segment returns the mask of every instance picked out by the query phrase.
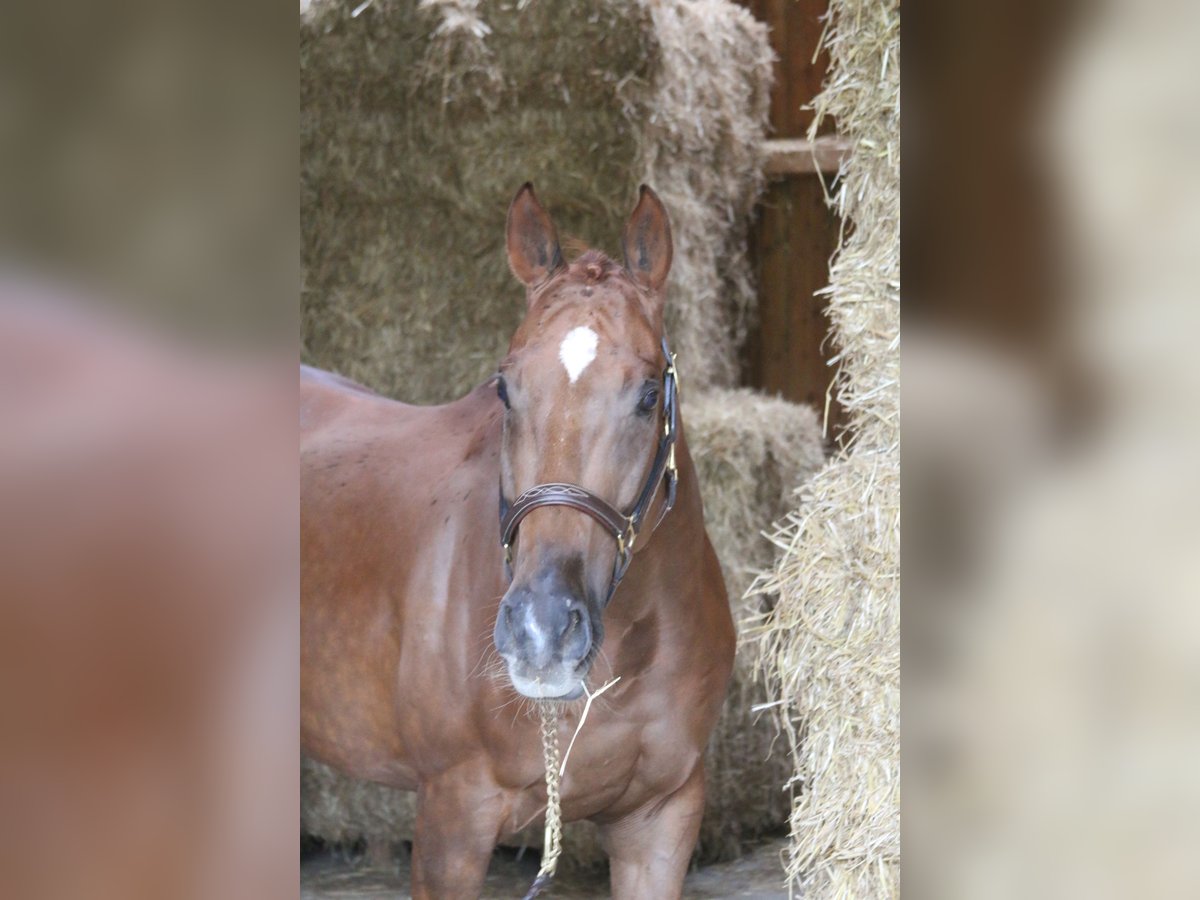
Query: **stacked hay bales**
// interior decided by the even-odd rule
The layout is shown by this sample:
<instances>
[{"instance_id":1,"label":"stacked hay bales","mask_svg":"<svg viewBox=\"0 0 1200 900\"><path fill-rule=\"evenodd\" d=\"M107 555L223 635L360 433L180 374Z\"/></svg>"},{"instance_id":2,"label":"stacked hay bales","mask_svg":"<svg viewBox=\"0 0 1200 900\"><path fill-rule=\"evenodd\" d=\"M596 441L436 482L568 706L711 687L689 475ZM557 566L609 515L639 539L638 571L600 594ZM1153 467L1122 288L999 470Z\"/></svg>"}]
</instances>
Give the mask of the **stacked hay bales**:
<instances>
[{"instance_id":1,"label":"stacked hay bales","mask_svg":"<svg viewBox=\"0 0 1200 900\"><path fill-rule=\"evenodd\" d=\"M724 0L649 2L626 0L501 3L377 0L353 18L353 3L317 0L301 21L301 119L304 355L307 360L413 402L445 402L491 373L519 319L522 293L504 264L502 222L517 185L532 179L563 234L614 243L641 182L653 183L672 213L676 250L672 279L676 299L666 312L674 347L689 363L689 384L699 386L736 384L738 345L754 300L744 248L746 224L760 185L760 158L772 59L762 24Z\"/></svg>"},{"instance_id":2,"label":"stacked hay bales","mask_svg":"<svg viewBox=\"0 0 1200 900\"><path fill-rule=\"evenodd\" d=\"M774 547L761 535L764 524L778 517L788 505L792 486L807 480L824 463L818 419L813 409L739 389L684 396L682 410L688 442L701 484L707 530L720 558L735 622L762 613L763 596L744 596L757 573L771 564ZM778 733L770 717L754 710L767 699L762 686L754 681L752 654L740 650L727 701L709 747L707 758L708 792L699 848L701 860L734 859L754 839L778 830L789 814L789 796L782 788L791 774L788 756L775 746Z\"/></svg>"},{"instance_id":3,"label":"stacked hay bales","mask_svg":"<svg viewBox=\"0 0 1200 900\"><path fill-rule=\"evenodd\" d=\"M503 246L505 208L520 181L532 179L563 234L614 243L642 180L653 184L670 210L676 247L667 311L668 329L684 375L683 413L690 448L700 470L710 534L722 562L737 619L760 611L761 598L740 600L754 573L771 564L773 549L759 531L787 510L790 491L823 463L818 423L812 410L736 389L739 348L754 306L744 239L759 188L771 58L764 27L726 0L568 0L562 3L488 3L477 0L376 0L355 18L352 3L316 0L301 19L303 215L303 354L306 362L333 369L407 402L442 402L458 396L493 371L522 312L522 291L507 270ZM777 732L769 718L751 711L766 695L740 657L731 696L710 750L709 802L700 845L708 859L735 857L748 840L783 826L790 807L781 788L791 769L785 753L769 754ZM329 842L395 843L411 837L413 797L380 786L354 782L306 759L302 779L302 829ZM583 824L567 828L565 864L592 864L603 858L593 831ZM538 844L540 828L522 837Z\"/></svg>"},{"instance_id":4,"label":"stacked hay bales","mask_svg":"<svg viewBox=\"0 0 1200 900\"><path fill-rule=\"evenodd\" d=\"M785 553L758 586L780 597L752 634L759 648L762 671L775 699L794 754L792 837L787 868L793 884L807 897L886 897L899 895L899 585L899 316L900 242L899 3L895 0L831 0L831 24L825 41L832 61L826 87L815 103L819 119L832 114L855 148L844 166L835 200L848 226L832 267L829 310L840 363L836 390L850 417L853 440L799 493L799 506L779 526L774 538Z\"/></svg>"}]
</instances>

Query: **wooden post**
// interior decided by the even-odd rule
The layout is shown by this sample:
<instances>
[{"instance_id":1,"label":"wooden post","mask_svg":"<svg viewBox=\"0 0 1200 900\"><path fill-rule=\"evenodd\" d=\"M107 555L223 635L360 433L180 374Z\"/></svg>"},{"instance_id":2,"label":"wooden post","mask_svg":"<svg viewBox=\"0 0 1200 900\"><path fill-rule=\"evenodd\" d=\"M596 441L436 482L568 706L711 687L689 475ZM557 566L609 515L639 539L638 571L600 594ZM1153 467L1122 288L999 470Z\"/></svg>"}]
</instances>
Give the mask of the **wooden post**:
<instances>
[{"instance_id":1,"label":"wooden post","mask_svg":"<svg viewBox=\"0 0 1200 900\"><path fill-rule=\"evenodd\" d=\"M743 383L794 401L812 404L822 415L834 370L826 364L835 351L825 340L829 325L823 313L824 301L814 293L828 284L828 262L835 248L840 222L827 206L820 178L831 178L848 147L844 140L826 132L811 143L805 139L814 113L804 108L821 89L827 68L826 55L815 53L824 25L828 0L739 0L771 28L771 43L778 57L771 100L772 140L768 142L766 173L771 177L751 239L751 251L759 286L759 326L750 335L743 356ZM830 433L836 437L844 418L837 403L830 406ZM824 123L823 130L830 131L834 123Z\"/></svg>"}]
</instances>

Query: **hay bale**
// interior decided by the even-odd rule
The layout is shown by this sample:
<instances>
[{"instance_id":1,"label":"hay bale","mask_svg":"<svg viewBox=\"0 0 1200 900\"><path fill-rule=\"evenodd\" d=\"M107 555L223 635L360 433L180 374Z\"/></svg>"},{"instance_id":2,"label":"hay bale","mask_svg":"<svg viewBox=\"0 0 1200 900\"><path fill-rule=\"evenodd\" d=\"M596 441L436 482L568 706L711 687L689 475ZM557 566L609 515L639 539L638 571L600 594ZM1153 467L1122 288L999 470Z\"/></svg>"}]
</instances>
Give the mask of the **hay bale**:
<instances>
[{"instance_id":1,"label":"hay bale","mask_svg":"<svg viewBox=\"0 0 1200 900\"><path fill-rule=\"evenodd\" d=\"M490 374L519 320L523 295L504 262L502 222L516 185L531 178L564 234L613 244L642 181L653 183L671 213L676 246L668 322L674 348L688 359L691 386L736 384L737 352L755 301L743 247L748 220L761 186L760 166L772 60L764 26L726 0L568 0L527 4L468 0L376 0L354 18L355 3L316 0L301 18L302 357L409 402L445 402Z\"/></svg>"},{"instance_id":2,"label":"hay bale","mask_svg":"<svg viewBox=\"0 0 1200 900\"><path fill-rule=\"evenodd\" d=\"M681 397L687 441L702 489L707 530L720 558L735 618L742 618L747 610L758 609L765 599L760 596L743 596L757 574L774 560L773 546L762 535L764 524L775 520L789 508L793 488L807 480L824 462L821 428L815 412L809 407L766 396L745 388L715 390ZM680 356L679 361L684 378L688 377L687 360Z\"/></svg>"},{"instance_id":3,"label":"hay bale","mask_svg":"<svg viewBox=\"0 0 1200 900\"><path fill-rule=\"evenodd\" d=\"M415 795L372 782L356 780L310 758L301 757L301 833L319 838L330 844L348 846L362 839L374 844L394 846L413 837L415 818Z\"/></svg>"},{"instance_id":4,"label":"hay bale","mask_svg":"<svg viewBox=\"0 0 1200 900\"><path fill-rule=\"evenodd\" d=\"M688 444L700 478L704 500L706 525L722 565L736 620L763 611L764 595L744 596L756 572L771 564L774 548L758 529L783 515L789 504L792 486L804 481L824 463L819 421L812 409L737 388L684 396L682 409ZM752 678L754 658L743 650L737 659L731 693L708 750L708 799L698 852L704 862L735 858L749 842L783 827L790 810L790 796L780 788L791 772L790 758L774 746L778 732L772 720L752 708L768 699L764 688ZM335 843L351 843L359 839L394 843L411 838L415 795L350 779L307 759L302 780L302 831ZM605 858L593 825L572 822L564 832L564 864L581 868L602 865ZM522 833L513 843L540 847L541 829L535 826Z\"/></svg>"},{"instance_id":5,"label":"hay bale","mask_svg":"<svg viewBox=\"0 0 1200 900\"><path fill-rule=\"evenodd\" d=\"M776 521L789 508L793 486L805 482L824 462L820 424L813 409L742 390L718 390L684 398L683 411L688 444L701 483L707 531L721 562L735 622L762 614L775 598L762 594L746 595L755 575L771 564L775 550L761 531L765 523ZM707 751L708 790L698 852L703 862L731 859L742 853L748 843L782 828L790 811L790 796L782 788L790 776L791 764L785 747L775 747L779 732L772 718L754 709L770 699L763 685L754 678L756 659L749 646L740 646L728 697Z\"/></svg>"},{"instance_id":6,"label":"hay bale","mask_svg":"<svg viewBox=\"0 0 1200 900\"><path fill-rule=\"evenodd\" d=\"M756 587L779 594L778 603L747 632L793 750L796 799L790 818L792 835L787 871L794 885L807 897L886 897L899 895L899 307L900 251L899 2L832 0L826 44L832 61L826 87L815 103L818 121L831 114L855 147L843 168L834 201L849 225L832 266L829 313L840 362L835 389L850 418L852 438L845 449L799 493L800 505L778 525L774 538L783 555Z\"/></svg>"}]
</instances>

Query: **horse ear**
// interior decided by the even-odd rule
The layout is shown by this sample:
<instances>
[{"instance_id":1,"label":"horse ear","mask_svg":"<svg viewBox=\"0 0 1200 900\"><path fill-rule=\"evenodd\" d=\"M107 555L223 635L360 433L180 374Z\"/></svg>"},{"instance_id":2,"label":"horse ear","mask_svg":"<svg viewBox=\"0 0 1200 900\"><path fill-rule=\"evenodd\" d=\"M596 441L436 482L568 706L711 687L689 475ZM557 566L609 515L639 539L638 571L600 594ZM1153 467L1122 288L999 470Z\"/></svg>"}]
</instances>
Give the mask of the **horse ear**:
<instances>
[{"instance_id":1,"label":"horse ear","mask_svg":"<svg viewBox=\"0 0 1200 900\"><path fill-rule=\"evenodd\" d=\"M539 203L530 182L526 182L519 190L509 206L506 227L506 246L509 265L514 275L527 286L538 285L563 266L563 259L555 227L549 214Z\"/></svg>"},{"instance_id":2,"label":"horse ear","mask_svg":"<svg viewBox=\"0 0 1200 900\"><path fill-rule=\"evenodd\" d=\"M625 227L622 238L622 248L625 268L637 282L657 293L663 287L671 266L673 254L673 246L668 214L657 194L644 183L640 188L639 199Z\"/></svg>"}]
</instances>

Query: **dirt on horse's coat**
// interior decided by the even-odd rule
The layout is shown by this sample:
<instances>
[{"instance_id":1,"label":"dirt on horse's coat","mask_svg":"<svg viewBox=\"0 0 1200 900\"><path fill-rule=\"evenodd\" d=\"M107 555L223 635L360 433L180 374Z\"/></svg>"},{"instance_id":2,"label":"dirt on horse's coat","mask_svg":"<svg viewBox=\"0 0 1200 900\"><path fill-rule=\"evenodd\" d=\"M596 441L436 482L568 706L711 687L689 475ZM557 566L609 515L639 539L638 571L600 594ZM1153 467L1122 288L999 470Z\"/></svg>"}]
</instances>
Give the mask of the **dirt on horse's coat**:
<instances>
[{"instance_id":1,"label":"dirt on horse's coat","mask_svg":"<svg viewBox=\"0 0 1200 900\"><path fill-rule=\"evenodd\" d=\"M301 378L302 554L301 727L304 752L355 776L418 792L413 868L414 897L478 897L497 840L541 818L547 803L536 702L560 702L559 739L564 747L578 724L583 683L594 689L619 675L621 680L594 705L573 749L562 785L563 819L596 821L609 851L614 896L657 898L678 896L704 811L703 752L723 701L733 662L734 632L718 562L704 530L699 488L681 424L674 452L678 480L676 505L652 531L667 503L666 480L656 486L626 575L606 606L618 558L618 540L592 515L563 505L539 506L522 518L508 573L499 537L502 507L536 486L569 485L628 512L648 480L664 428L663 290L671 259L670 229L662 202L645 187L623 234L623 266L592 250L566 264L552 222L527 184L510 206L506 235L510 267L527 288L528 310L495 377L452 404L418 408L388 400L336 376L305 369Z\"/></svg>"}]
</instances>

